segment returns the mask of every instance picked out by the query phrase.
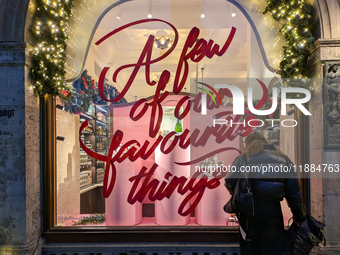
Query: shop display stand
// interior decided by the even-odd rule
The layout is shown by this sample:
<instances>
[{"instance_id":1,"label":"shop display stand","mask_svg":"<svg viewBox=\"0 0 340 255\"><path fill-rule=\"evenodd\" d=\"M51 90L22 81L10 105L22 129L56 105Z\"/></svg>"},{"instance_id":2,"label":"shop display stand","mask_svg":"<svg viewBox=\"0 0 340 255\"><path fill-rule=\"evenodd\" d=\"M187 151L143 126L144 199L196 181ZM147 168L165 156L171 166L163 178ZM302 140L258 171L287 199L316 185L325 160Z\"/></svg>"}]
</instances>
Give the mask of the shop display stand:
<instances>
[{"instance_id":1,"label":"shop display stand","mask_svg":"<svg viewBox=\"0 0 340 255\"><path fill-rule=\"evenodd\" d=\"M84 150L80 147L80 192L82 193L83 189L85 189L92 185L95 181L93 177L95 175L93 175L95 171L95 163L94 159L86 154ZM82 113L80 117L81 123L86 120L89 122L88 127L84 130L82 131L81 135L81 139L86 146L90 149L93 150L95 145L94 132L95 122L91 116Z\"/></svg>"},{"instance_id":2,"label":"shop display stand","mask_svg":"<svg viewBox=\"0 0 340 255\"><path fill-rule=\"evenodd\" d=\"M109 131L107 123L107 116L106 118L107 111L106 107L96 105L96 130L95 134L96 142L96 151L98 154L107 155L108 153L109 139L108 135ZM97 160L96 161L96 182L102 185L104 176L105 162Z\"/></svg>"},{"instance_id":3,"label":"shop display stand","mask_svg":"<svg viewBox=\"0 0 340 255\"><path fill-rule=\"evenodd\" d=\"M89 156L80 147L80 177L80 214L93 213L105 213L105 202L102 196L102 191L104 172L104 162L95 159ZM92 150L100 154L107 155L108 135L109 134L106 115L106 106L100 106L94 105L94 111L92 114L86 113L81 113L80 118L82 124L82 121L88 120L89 126L81 134L81 138L86 146Z\"/></svg>"}]
</instances>

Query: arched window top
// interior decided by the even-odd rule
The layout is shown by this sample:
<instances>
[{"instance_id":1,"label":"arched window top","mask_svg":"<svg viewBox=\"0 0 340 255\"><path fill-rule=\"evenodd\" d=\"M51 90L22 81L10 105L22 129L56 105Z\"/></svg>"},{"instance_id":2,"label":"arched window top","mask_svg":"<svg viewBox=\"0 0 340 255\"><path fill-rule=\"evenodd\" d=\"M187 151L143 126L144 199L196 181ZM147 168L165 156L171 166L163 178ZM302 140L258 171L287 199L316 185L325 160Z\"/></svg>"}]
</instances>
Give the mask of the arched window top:
<instances>
[{"instance_id":1,"label":"arched window top","mask_svg":"<svg viewBox=\"0 0 340 255\"><path fill-rule=\"evenodd\" d=\"M233 0L193 1L187 2L175 1L139 0L131 1L121 0L112 4L112 1L89 1L83 0L76 2L74 9L74 15L69 24L69 37L67 55L66 80L73 80L81 75L90 50L90 46L94 43L94 38L100 29L112 30L129 22L143 18L147 18L151 2L153 14L153 17L163 19L178 24L178 29L191 29L190 25L196 19L207 28L214 26L217 28L223 26L221 22L222 16L224 24L230 20L230 27L233 25L240 30L249 29L253 31L253 39L257 42L261 57L257 61L261 61L270 72L276 72L279 62L279 53L281 49L283 40L278 30L278 24L269 16L261 14L265 7L265 2L260 1L238 0ZM209 17L209 11L212 15L215 11L224 12L223 14ZM168 29L165 27L154 27L155 31L161 29ZM201 16L204 12L208 13L203 20ZM115 18L119 13L123 17L120 19ZM151 26L144 31L152 30ZM239 14L233 17L233 13ZM242 40L241 36L236 40ZM241 46L242 42L237 42ZM246 41L250 38L244 38ZM107 20L111 17L111 21Z\"/></svg>"}]
</instances>

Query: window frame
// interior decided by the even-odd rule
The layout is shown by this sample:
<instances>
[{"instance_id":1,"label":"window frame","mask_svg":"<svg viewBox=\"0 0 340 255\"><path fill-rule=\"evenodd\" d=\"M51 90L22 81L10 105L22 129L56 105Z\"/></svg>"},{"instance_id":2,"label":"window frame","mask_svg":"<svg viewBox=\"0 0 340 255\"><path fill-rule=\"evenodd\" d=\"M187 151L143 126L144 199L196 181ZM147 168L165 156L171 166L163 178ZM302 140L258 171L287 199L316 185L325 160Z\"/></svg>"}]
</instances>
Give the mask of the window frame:
<instances>
[{"instance_id":1,"label":"window frame","mask_svg":"<svg viewBox=\"0 0 340 255\"><path fill-rule=\"evenodd\" d=\"M239 231L237 226L156 226L120 226L114 227L110 226L92 227L80 226L70 227L56 227L57 220L56 207L56 129L56 98L50 95L46 95L40 99L41 117L41 135L42 149L41 153L42 161L43 217L43 235L48 243L82 243L86 242L93 243L124 243L147 242L159 243L170 242L188 242L233 243L238 242L238 235ZM308 135L305 131L308 126L308 119L302 114L297 112L297 119L299 123L298 134L298 138L295 142L297 147L296 164L308 163L307 155ZM305 178L300 180L305 205L309 208L309 180Z\"/></svg>"}]
</instances>

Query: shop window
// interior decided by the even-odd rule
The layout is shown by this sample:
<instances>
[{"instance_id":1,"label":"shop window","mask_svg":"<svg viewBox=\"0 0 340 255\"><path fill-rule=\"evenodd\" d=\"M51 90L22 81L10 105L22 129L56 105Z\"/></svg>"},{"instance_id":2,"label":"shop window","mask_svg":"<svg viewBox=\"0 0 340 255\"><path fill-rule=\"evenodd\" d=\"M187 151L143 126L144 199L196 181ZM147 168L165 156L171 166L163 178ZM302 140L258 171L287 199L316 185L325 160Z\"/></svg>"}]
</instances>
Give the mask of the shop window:
<instances>
[{"instance_id":1,"label":"shop window","mask_svg":"<svg viewBox=\"0 0 340 255\"><path fill-rule=\"evenodd\" d=\"M211 136L205 144L202 137L213 124L212 116L220 110L233 112L233 102L224 89L221 99L214 95L207 99L207 115L202 114L202 96L207 85L213 87L218 84L236 84L245 95L248 86L259 86L244 78L250 75L249 65L261 65L267 87L275 75L267 70L261 57L254 63L252 56L261 54L247 19L228 2L216 0L187 6L183 1L166 2L154 0L152 7L152 17L167 21L145 20L149 10L138 1L126 2L108 12L99 25L93 38L81 76L69 84L73 93L70 101L56 100L56 136L60 137L56 143L56 215L55 226L60 229L79 227L86 229L105 227L136 227L148 231L146 227L188 230L192 229L230 231L237 240L237 218L232 214L225 213L222 207L231 198L223 184L224 171L217 175L210 172L196 174L197 170L212 166L217 168L230 165L243 149L242 129L235 128L222 142ZM272 143L294 160L296 151L292 142L296 136L295 129L283 129L278 125L256 128ZM222 45L228 45L228 37L231 42L227 50L219 55L215 54L199 57L199 52L183 62L181 55L206 42ZM203 196L193 188L201 179L211 180L216 177L219 181L218 187L205 188ZM140 69L135 66L144 48L151 54L146 42L152 40L152 55L145 55L141 60L160 58L148 67L141 63ZM194 135L194 129L200 130L200 136L196 136L198 146L185 146L185 133L187 129L187 138ZM103 37L116 28L143 19L140 23L126 28L113 36ZM185 42L198 33L199 28L199 36L188 49L184 48ZM258 88L254 93L254 99L260 99L263 93ZM286 221L290 218L286 205L284 211ZM171 147L179 136L182 141ZM197 234L197 240L207 240ZM126 84L132 85L126 93ZM110 163L107 157L116 159ZM119 11L122 18L116 19ZM191 107L186 113L187 103ZM221 150L229 146L232 150ZM238 15L231 15L231 9ZM155 103L157 96L162 98ZM193 176L197 180L191 183Z\"/></svg>"}]
</instances>

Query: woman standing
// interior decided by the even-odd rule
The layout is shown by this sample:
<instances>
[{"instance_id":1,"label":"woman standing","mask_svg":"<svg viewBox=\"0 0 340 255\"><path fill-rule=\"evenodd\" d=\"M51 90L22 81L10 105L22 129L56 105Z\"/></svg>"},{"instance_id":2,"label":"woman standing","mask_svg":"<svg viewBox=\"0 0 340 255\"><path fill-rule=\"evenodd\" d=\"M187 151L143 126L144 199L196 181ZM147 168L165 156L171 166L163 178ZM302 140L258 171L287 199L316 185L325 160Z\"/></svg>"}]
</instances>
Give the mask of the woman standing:
<instances>
[{"instance_id":1,"label":"woman standing","mask_svg":"<svg viewBox=\"0 0 340 255\"><path fill-rule=\"evenodd\" d=\"M281 171L267 171L266 173L253 171L247 174L250 179L254 200L254 216L249 218L247 213L238 213L238 218L240 226L240 243L241 255L279 255L283 254L283 242L285 238L284 225L283 217L280 202L285 197L292 212L294 221L299 222L303 222L306 218L306 213L302 201L302 197L298 180L293 168L293 164L287 156L276 150L276 148L273 144L269 144L260 133L256 132L251 134L245 139L246 147L244 153L234 160L233 165L239 170L244 166L255 169L279 169L285 166L292 170L287 172ZM232 194L238 178L244 175L241 171L232 172L228 173L225 179L225 185L230 193ZM244 239L246 235L250 237L250 241Z\"/></svg>"}]
</instances>

